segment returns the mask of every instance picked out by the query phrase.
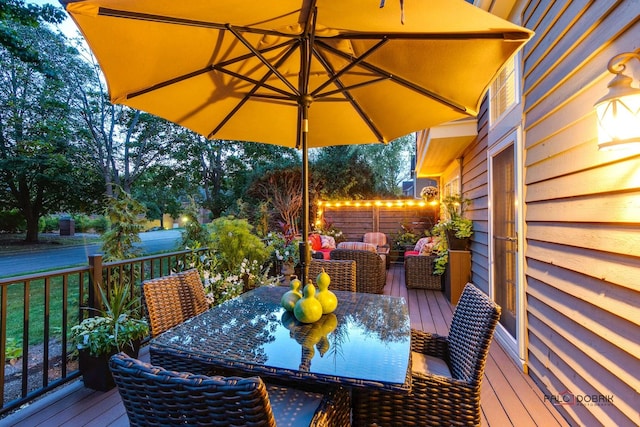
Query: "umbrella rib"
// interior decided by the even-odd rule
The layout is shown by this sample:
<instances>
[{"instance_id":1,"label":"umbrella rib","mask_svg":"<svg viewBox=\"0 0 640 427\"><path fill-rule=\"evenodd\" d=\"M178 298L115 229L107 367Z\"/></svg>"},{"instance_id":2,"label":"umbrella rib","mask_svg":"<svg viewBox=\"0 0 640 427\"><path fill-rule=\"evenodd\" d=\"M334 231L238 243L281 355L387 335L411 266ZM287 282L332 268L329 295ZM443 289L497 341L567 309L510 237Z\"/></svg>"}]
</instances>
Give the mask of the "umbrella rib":
<instances>
[{"instance_id":1,"label":"umbrella rib","mask_svg":"<svg viewBox=\"0 0 640 427\"><path fill-rule=\"evenodd\" d=\"M202 69L198 70L158 83L154 85L138 91L130 93L125 95L126 99L131 99L136 97L173 84L177 83L199 75L204 74L213 70L213 66L209 66Z\"/></svg>"},{"instance_id":2,"label":"umbrella rib","mask_svg":"<svg viewBox=\"0 0 640 427\"><path fill-rule=\"evenodd\" d=\"M222 67L234 64L246 60L255 56L253 52L238 56L228 60L219 62L214 66L218 67ZM281 49L289 45L293 45L297 43L297 39L289 39L282 43L265 48L258 51L262 54L275 50Z\"/></svg>"},{"instance_id":3,"label":"umbrella rib","mask_svg":"<svg viewBox=\"0 0 640 427\"><path fill-rule=\"evenodd\" d=\"M384 38L377 43L361 55L355 59L351 58L352 59L350 63L338 72L332 75L332 77L322 84L312 92L312 96L316 96L324 88L329 85L333 82L337 80L348 71L363 61L367 57L379 49L388 42L388 39Z\"/></svg>"},{"instance_id":4,"label":"umbrella rib","mask_svg":"<svg viewBox=\"0 0 640 427\"><path fill-rule=\"evenodd\" d=\"M435 93L425 88L400 77L392 74L383 69L376 66L365 61L361 61L360 65L365 68L379 75L384 76L399 84L426 96L436 100L460 112L470 115L466 107ZM347 59L351 58L349 55L319 40L318 43L326 49L337 55Z\"/></svg>"},{"instance_id":5,"label":"umbrella rib","mask_svg":"<svg viewBox=\"0 0 640 427\"><path fill-rule=\"evenodd\" d=\"M348 91L380 82L389 80L389 76L381 76L381 77L367 81L348 86L344 86L340 88L318 94L316 95L315 100L322 101L326 97L339 93L343 93Z\"/></svg>"},{"instance_id":6,"label":"umbrella rib","mask_svg":"<svg viewBox=\"0 0 640 427\"><path fill-rule=\"evenodd\" d=\"M126 95L127 100L147 93L188 79L203 74L210 72L214 70L226 73L236 77L255 84L257 81L249 79L245 76L239 75L222 67L247 59L254 56L253 54L249 53L236 58L205 67L199 70L158 83L152 86ZM297 40L290 40L284 43L264 49L260 52L268 52L272 50L281 48L290 45L295 44ZM263 86L276 92L282 92L289 96L290 94L282 90L269 85L263 84Z\"/></svg>"},{"instance_id":7,"label":"umbrella rib","mask_svg":"<svg viewBox=\"0 0 640 427\"><path fill-rule=\"evenodd\" d=\"M227 24L226 27L239 41L243 44L274 74L294 93L299 95L298 91L270 62L256 49L232 26Z\"/></svg>"},{"instance_id":8,"label":"umbrella rib","mask_svg":"<svg viewBox=\"0 0 640 427\"><path fill-rule=\"evenodd\" d=\"M255 96L255 92L261 87L264 87L264 82L273 74L273 70L270 68L267 72L262 78L243 98L211 132L208 136L208 138L212 138L231 118L251 97ZM295 44L292 48L285 52L275 65L275 68L279 66L291 56L295 49ZM292 95L287 93L288 99L292 99Z\"/></svg>"},{"instance_id":9,"label":"umbrella rib","mask_svg":"<svg viewBox=\"0 0 640 427\"><path fill-rule=\"evenodd\" d=\"M197 27L220 30L227 30L226 24L172 17L169 16L134 12L102 7L99 6L98 15L116 18L139 20L161 23ZM272 35L280 37L291 37L291 35L277 31L241 26L236 26L235 29L239 31L267 35Z\"/></svg>"},{"instance_id":10,"label":"umbrella rib","mask_svg":"<svg viewBox=\"0 0 640 427\"><path fill-rule=\"evenodd\" d=\"M253 84L273 91L279 93L283 95L289 99L295 100L297 96L295 96L283 89L278 88L274 86L267 84L263 81L259 81L248 77L238 73L222 68L216 67L214 68L218 71L236 78ZM268 75L272 74L270 71Z\"/></svg>"},{"instance_id":11,"label":"umbrella rib","mask_svg":"<svg viewBox=\"0 0 640 427\"><path fill-rule=\"evenodd\" d=\"M377 138L381 142L386 142L382 134L359 104L345 88L340 79L336 79L334 82L341 90L346 98ZM313 49L315 56L331 76L335 73L326 59L317 49Z\"/></svg>"},{"instance_id":12,"label":"umbrella rib","mask_svg":"<svg viewBox=\"0 0 640 427\"><path fill-rule=\"evenodd\" d=\"M528 33L515 31L511 32L492 33L437 33L386 33L344 32L330 37L333 39L343 39L347 40L360 39L379 39L383 38L393 39L436 40L477 40L496 39L516 41L519 40L528 40L530 36Z\"/></svg>"}]
</instances>

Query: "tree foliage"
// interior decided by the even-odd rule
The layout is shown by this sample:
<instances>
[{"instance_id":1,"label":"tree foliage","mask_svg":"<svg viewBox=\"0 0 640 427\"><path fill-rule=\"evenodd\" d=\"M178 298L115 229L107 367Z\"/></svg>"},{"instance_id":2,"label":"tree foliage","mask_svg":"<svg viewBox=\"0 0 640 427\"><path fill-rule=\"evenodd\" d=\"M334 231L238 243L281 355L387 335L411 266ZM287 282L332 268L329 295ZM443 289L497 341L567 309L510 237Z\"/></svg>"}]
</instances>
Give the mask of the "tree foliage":
<instances>
[{"instance_id":1,"label":"tree foliage","mask_svg":"<svg viewBox=\"0 0 640 427\"><path fill-rule=\"evenodd\" d=\"M109 230L102 237L103 242L102 247L105 261L112 261L133 258L139 255L140 249L133 244L141 242L139 234L142 231L144 219L141 219L141 215L144 214L144 207L123 190L118 188L114 196L107 196L105 214L109 221Z\"/></svg>"},{"instance_id":2,"label":"tree foliage","mask_svg":"<svg viewBox=\"0 0 640 427\"><path fill-rule=\"evenodd\" d=\"M298 168L290 168L270 171L260 178L254 181L249 193L260 199L265 200L273 207L273 215L276 222L279 221L287 225L294 235L299 234L299 218L302 206L302 189L301 170Z\"/></svg>"},{"instance_id":3,"label":"tree foliage","mask_svg":"<svg viewBox=\"0 0 640 427\"><path fill-rule=\"evenodd\" d=\"M74 100L77 113L83 123L76 128L76 140L90 155L88 159L93 170L103 178L107 197L113 194L113 188L118 185L128 192L132 192L135 181L145 174L146 170L157 165L167 164L182 129L163 119L125 106L112 104L109 100L107 91L98 65L88 51L86 55L90 62L85 73L76 77L75 85L78 89L77 96Z\"/></svg>"},{"instance_id":4,"label":"tree foliage","mask_svg":"<svg viewBox=\"0 0 640 427\"><path fill-rule=\"evenodd\" d=\"M41 52L40 62L47 65L50 72L48 76L36 71L33 65L24 61L5 48L0 47L0 199L6 208L17 208L25 218L27 226L27 241L38 241L38 219L48 213L87 208L95 196L95 180L82 164L84 158L80 150L69 142L69 129L74 127L69 101L74 95L74 88L68 79L69 75L82 66L74 51L64 44L64 39L43 27L33 27L4 21L3 25L11 27L21 40Z\"/></svg>"},{"instance_id":5,"label":"tree foliage","mask_svg":"<svg viewBox=\"0 0 640 427\"><path fill-rule=\"evenodd\" d=\"M35 4L27 4L22 0L2 0L0 3L0 45L13 56L25 63L31 64L35 70L47 73L51 71L48 66L47 61L42 58L39 50L36 45L29 44L27 39L23 38L20 31L16 28L21 27L39 28L43 23L60 23L66 18L66 14L61 9L57 8L50 4L39 6Z\"/></svg>"}]
</instances>

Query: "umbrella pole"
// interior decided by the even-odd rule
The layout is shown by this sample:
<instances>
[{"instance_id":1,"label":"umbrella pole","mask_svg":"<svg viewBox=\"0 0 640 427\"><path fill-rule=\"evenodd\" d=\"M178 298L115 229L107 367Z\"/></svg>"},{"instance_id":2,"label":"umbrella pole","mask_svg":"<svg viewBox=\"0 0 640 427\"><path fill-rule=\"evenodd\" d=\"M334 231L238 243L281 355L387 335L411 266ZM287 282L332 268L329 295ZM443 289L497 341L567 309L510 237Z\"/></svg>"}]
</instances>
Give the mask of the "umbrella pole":
<instances>
[{"instance_id":1,"label":"umbrella pole","mask_svg":"<svg viewBox=\"0 0 640 427\"><path fill-rule=\"evenodd\" d=\"M301 135L302 165L302 240L300 244L301 274L301 281L304 287L308 280L310 256L310 249L308 244L309 222L309 171L308 148L308 112L310 100L306 98L302 100L302 130Z\"/></svg>"}]
</instances>

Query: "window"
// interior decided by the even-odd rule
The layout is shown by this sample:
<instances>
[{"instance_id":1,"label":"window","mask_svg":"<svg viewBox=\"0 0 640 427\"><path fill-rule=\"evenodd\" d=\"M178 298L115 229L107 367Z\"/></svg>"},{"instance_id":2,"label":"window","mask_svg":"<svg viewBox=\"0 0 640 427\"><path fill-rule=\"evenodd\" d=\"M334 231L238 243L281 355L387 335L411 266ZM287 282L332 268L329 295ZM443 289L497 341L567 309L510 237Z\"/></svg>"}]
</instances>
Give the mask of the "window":
<instances>
[{"instance_id":1,"label":"window","mask_svg":"<svg viewBox=\"0 0 640 427\"><path fill-rule=\"evenodd\" d=\"M444 191L442 194L443 198L445 198L460 193L460 180L458 176L456 176L456 177L447 182L444 186Z\"/></svg>"},{"instance_id":2,"label":"window","mask_svg":"<svg viewBox=\"0 0 640 427\"><path fill-rule=\"evenodd\" d=\"M513 106L519 102L519 89L517 83L517 78L516 61L512 57L505 65L491 85L490 92L490 121L492 125L499 121Z\"/></svg>"}]
</instances>

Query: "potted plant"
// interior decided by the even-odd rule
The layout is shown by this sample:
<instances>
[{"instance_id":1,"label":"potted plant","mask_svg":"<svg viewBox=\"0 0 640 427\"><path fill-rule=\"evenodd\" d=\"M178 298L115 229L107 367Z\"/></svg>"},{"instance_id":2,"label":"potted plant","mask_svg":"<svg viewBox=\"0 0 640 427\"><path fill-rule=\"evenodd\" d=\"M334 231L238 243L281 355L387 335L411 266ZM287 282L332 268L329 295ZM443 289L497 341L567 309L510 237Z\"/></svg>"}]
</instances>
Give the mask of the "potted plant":
<instances>
[{"instance_id":1,"label":"potted plant","mask_svg":"<svg viewBox=\"0 0 640 427\"><path fill-rule=\"evenodd\" d=\"M133 357L137 357L141 340L150 332L146 319L138 317L139 309L135 305L135 300L130 298L128 283L124 285L114 285L108 296L99 288L103 303L105 307L98 316L86 318L78 325L71 327L71 338L79 353L79 366L86 387L98 390L105 391L115 387L108 365L109 357L122 350Z\"/></svg>"},{"instance_id":2,"label":"potted plant","mask_svg":"<svg viewBox=\"0 0 640 427\"><path fill-rule=\"evenodd\" d=\"M403 261L403 256L405 251L413 249L420 236L414 233L412 226L408 224L401 224L401 230L397 233L391 235L392 245L389 256L391 262Z\"/></svg>"},{"instance_id":3,"label":"potted plant","mask_svg":"<svg viewBox=\"0 0 640 427\"><path fill-rule=\"evenodd\" d=\"M268 248L272 251L272 256L276 264L280 266L282 274L287 278L293 274L294 274L295 268L300 263L300 241L295 235L286 232L286 227L284 233L269 232L266 239Z\"/></svg>"},{"instance_id":4,"label":"potted plant","mask_svg":"<svg viewBox=\"0 0 640 427\"><path fill-rule=\"evenodd\" d=\"M448 196L442 200L442 204L446 217L435 225L432 230L432 234L438 236L437 243L433 250L437 255L434 272L436 274L444 274L448 261L448 250L469 250L470 242L470 238L473 233L472 227L473 225L472 220L464 218L465 209L471 201L464 198L459 194Z\"/></svg>"}]
</instances>

